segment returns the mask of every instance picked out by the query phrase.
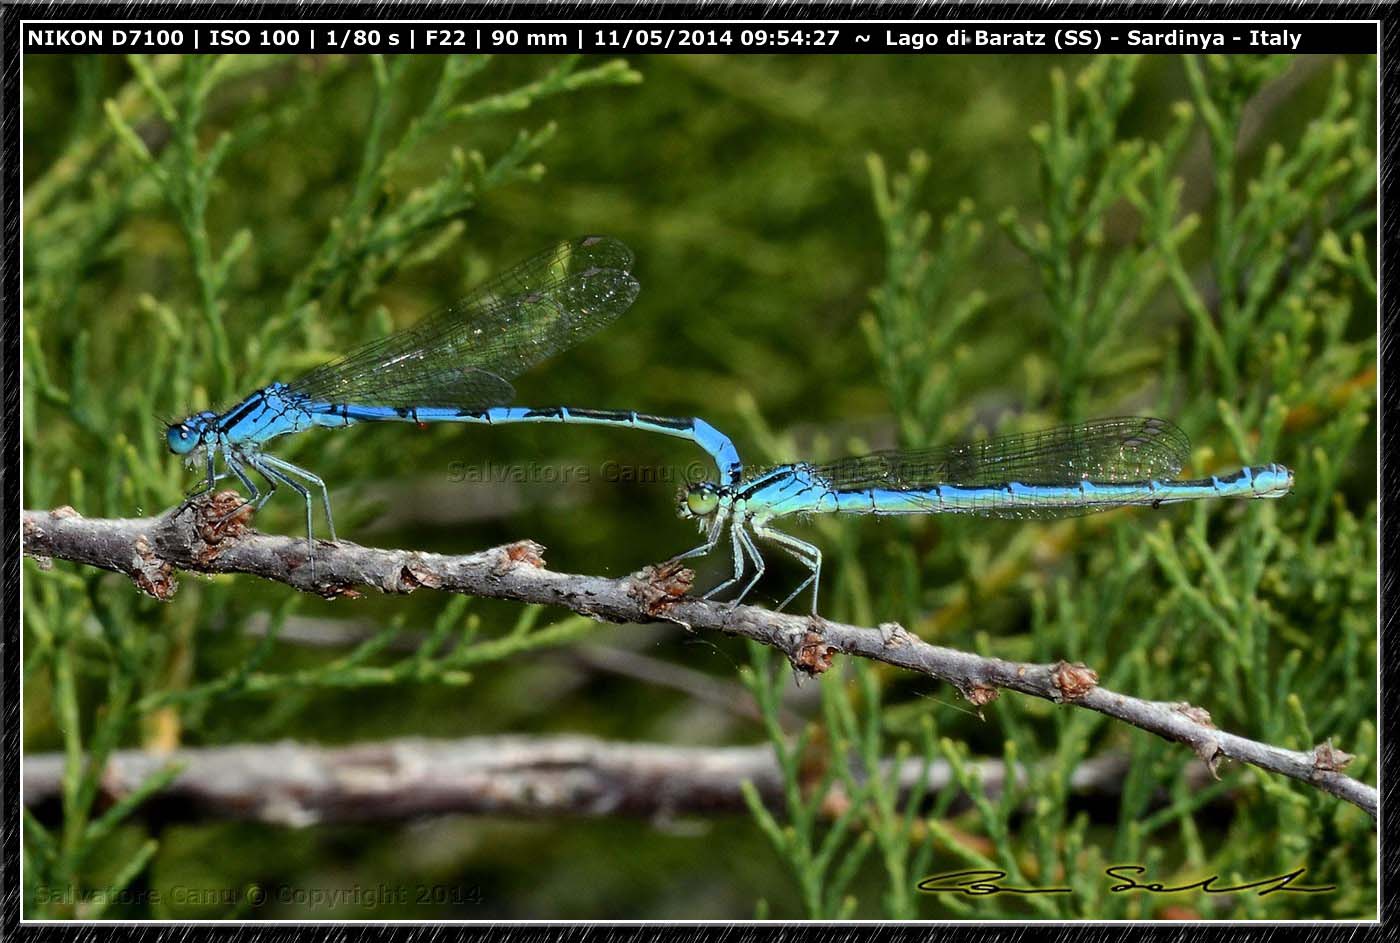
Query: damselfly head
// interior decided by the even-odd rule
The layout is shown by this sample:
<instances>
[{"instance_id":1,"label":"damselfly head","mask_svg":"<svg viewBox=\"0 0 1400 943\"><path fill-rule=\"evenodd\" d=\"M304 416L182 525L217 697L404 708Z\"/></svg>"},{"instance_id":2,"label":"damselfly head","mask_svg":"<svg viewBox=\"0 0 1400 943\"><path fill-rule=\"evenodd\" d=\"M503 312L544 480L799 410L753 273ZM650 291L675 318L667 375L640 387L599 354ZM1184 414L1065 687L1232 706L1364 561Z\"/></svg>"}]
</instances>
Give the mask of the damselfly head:
<instances>
[{"instance_id":1,"label":"damselfly head","mask_svg":"<svg viewBox=\"0 0 1400 943\"><path fill-rule=\"evenodd\" d=\"M171 452L177 455L190 455L203 444L209 421L215 414L206 412L197 414L177 423L171 423L167 428L166 435L167 445Z\"/></svg>"},{"instance_id":2,"label":"damselfly head","mask_svg":"<svg viewBox=\"0 0 1400 943\"><path fill-rule=\"evenodd\" d=\"M713 516L719 508L721 499L719 486L712 482L706 481L689 484L681 489L678 495L678 512L681 517L687 519L703 519Z\"/></svg>"}]
</instances>

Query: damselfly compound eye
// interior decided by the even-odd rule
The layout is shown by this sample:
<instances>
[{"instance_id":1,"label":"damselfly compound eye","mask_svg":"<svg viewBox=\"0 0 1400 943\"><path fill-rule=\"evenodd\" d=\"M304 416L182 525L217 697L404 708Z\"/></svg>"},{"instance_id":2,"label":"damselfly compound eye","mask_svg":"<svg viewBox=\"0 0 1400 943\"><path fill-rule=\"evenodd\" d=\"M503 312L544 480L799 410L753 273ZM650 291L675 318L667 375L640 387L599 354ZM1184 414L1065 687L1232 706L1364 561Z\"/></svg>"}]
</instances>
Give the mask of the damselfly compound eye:
<instances>
[{"instance_id":1,"label":"damselfly compound eye","mask_svg":"<svg viewBox=\"0 0 1400 943\"><path fill-rule=\"evenodd\" d=\"M694 517L707 517L712 515L717 511L720 499L713 484L708 482L689 485L686 489L682 506L682 515Z\"/></svg>"},{"instance_id":2,"label":"damselfly compound eye","mask_svg":"<svg viewBox=\"0 0 1400 943\"><path fill-rule=\"evenodd\" d=\"M169 426L167 430L167 445L171 452L178 455L184 455L190 453L199 443L199 435L186 423L180 423Z\"/></svg>"}]
</instances>

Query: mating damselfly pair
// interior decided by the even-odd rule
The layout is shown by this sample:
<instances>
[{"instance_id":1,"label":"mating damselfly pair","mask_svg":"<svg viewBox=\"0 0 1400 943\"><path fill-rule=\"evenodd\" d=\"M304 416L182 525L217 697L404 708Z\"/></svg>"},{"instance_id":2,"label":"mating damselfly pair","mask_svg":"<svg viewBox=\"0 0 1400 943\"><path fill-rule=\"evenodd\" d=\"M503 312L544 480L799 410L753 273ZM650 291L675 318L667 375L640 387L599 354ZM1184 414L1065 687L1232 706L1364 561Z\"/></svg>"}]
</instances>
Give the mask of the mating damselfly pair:
<instances>
[{"instance_id":1,"label":"mating damselfly pair","mask_svg":"<svg viewBox=\"0 0 1400 943\"><path fill-rule=\"evenodd\" d=\"M734 600L746 597L766 569L754 539L775 543L801 561L811 574L778 607L784 607L811 584L815 613L822 556L818 548L770 526L783 516L833 512L881 514L965 513L1017 517L1083 514L1125 506L1162 504L1216 497L1277 498L1290 491L1294 475L1282 465L1268 464L1206 479L1177 480L1191 453L1186 435L1166 420L1137 417L1100 420L1044 431L931 449L879 452L822 464L796 463L777 466L746 476L736 448L724 434L702 419L661 417L628 410L514 406L511 380L539 362L583 340L624 313L639 295L629 248L613 238L592 235L561 243L494 278L439 313L286 382L273 382L222 412L204 411L167 427L168 448L205 470L204 492L231 474L249 491L243 507L260 508L281 484L297 492L305 502L309 562L314 566L313 485L320 493L332 542L336 539L326 483L313 473L263 451L272 438L317 427L336 428L367 422L454 422L491 425L546 422L624 427L687 439L704 449L715 463L718 480L691 484L681 494L680 514L699 520L707 540L675 560L706 554L717 546L729 525L734 575L705 595L712 596L744 581L751 560L753 572ZM259 489L248 470L263 478L267 490Z\"/></svg>"}]
</instances>

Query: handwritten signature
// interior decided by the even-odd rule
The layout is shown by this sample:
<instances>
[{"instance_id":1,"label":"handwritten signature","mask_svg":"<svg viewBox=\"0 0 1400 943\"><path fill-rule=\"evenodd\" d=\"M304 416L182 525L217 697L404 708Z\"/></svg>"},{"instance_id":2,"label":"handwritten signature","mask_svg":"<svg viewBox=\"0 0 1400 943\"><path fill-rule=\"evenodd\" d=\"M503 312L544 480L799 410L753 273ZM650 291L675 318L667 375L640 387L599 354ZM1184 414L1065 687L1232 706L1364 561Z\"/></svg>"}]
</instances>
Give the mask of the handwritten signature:
<instances>
[{"instance_id":1,"label":"handwritten signature","mask_svg":"<svg viewBox=\"0 0 1400 943\"><path fill-rule=\"evenodd\" d=\"M1322 893L1335 890L1335 885L1316 886L1294 885L1295 881L1305 873L1305 868L1236 885L1221 885L1219 875L1213 875L1193 883L1171 886L1158 882L1142 883L1134 877L1145 874L1146 868L1134 865L1115 865L1105 869L1105 875L1119 881L1108 889L1114 894L1134 891L1159 894L1170 894L1199 891L1209 894L1230 894L1254 891L1261 897L1277 892L1300 893ZM1018 887L1001 883L1007 876L1007 871L992 869L971 869L928 877L918 883L917 890L926 893L958 893L968 896L986 896L998 894L1062 894L1074 892L1070 887Z\"/></svg>"}]
</instances>

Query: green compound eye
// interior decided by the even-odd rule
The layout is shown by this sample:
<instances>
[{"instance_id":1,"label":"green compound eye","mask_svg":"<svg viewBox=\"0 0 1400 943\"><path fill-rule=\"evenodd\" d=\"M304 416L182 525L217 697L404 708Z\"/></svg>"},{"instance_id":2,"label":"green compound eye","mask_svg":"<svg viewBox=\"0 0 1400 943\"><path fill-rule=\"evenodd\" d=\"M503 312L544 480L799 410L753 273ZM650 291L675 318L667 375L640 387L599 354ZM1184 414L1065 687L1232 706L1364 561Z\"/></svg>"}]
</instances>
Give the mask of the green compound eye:
<instances>
[{"instance_id":1,"label":"green compound eye","mask_svg":"<svg viewBox=\"0 0 1400 943\"><path fill-rule=\"evenodd\" d=\"M711 515L717 510L719 503L719 496L712 490L696 485L689 488L686 493L685 502L687 510L696 517L703 517Z\"/></svg>"}]
</instances>

